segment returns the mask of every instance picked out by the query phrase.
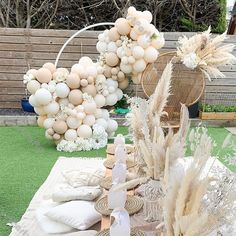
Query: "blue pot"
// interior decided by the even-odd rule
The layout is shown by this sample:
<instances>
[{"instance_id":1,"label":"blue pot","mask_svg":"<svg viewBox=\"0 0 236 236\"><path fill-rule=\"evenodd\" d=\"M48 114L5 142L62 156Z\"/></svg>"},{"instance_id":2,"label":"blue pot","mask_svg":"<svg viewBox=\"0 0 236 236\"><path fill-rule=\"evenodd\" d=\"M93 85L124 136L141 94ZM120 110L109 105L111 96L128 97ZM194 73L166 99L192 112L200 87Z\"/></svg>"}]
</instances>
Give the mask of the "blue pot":
<instances>
[{"instance_id":1,"label":"blue pot","mask_svg":"<svg viewBox=\"0 0 236 236\"><path fill-rule=\"evenodd\" d=\"M25 98L21 100L21 105L23 110L27 112L34 112L34 109L32 105L30 104L28 99Z\"/></svg>"}]
</instances>

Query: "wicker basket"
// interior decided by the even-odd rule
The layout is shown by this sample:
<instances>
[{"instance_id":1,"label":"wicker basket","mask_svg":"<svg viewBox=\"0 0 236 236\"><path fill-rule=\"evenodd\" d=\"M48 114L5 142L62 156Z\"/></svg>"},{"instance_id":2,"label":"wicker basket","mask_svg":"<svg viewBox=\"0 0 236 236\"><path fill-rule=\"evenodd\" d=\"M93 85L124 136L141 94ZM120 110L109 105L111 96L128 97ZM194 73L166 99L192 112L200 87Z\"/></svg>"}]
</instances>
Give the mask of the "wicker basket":
<instances>
[{"instance_id":1,"label":"wicker basket","mask_svg":"<svg viewBox=\"0 0 236 236\"><path fill-rule=\"evenodd\" d=\"M144 92L147 97L150 97L154 92L157 84L167 63L172 60L173 65L173 69L171 87L171 94L169 98L166 110L169 114L169 117L173 118L175 115L175 113L179 114L181 103L189 106L197 102L201 97L204 91L205 87L205 79L203 74L200 69L196 69L192 70L188 68L176 59L176 52L167 52L169 53L164 53L160 55L155 63L149 64L143 73L142 78L141 84Z\"/></svg>"}]
</instances>

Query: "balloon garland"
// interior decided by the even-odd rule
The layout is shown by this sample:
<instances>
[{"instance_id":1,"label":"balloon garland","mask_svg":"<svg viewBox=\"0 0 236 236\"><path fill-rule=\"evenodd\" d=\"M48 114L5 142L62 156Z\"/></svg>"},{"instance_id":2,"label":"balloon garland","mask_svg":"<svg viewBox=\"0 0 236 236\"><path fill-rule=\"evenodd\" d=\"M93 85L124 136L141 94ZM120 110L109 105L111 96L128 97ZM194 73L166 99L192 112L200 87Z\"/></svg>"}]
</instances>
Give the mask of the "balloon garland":
<instances>
[{"instance_id":1,"label":"balloon garland","mask_svg":"<svg viewBox=\"0 0 236 236\"><path fill-rule=\"evenodd\" d=\"M151 24L152 16L149 11L136 11L135 7L130 7L126 18L120 18L115 22L115 26L99 35L96 47L100 54L98 61L95 63L88 56L81 57L78 63L73 65L70 71L65 68L58 68L52 63L46 63L39 69L30 69L24 76L24 81L28 90L31 94L29 101L38 115L38 125L46 129L45 134L46 138L54 140L57 145L57 150L70 152L75 151L97 149L104 147L107 143L107 137L113 136L118 127L117 121L110 119L108 110L102 108L105 106L114 106L123 96L122 90L128 87L130 77L135 84L140 82L141 75L148 63L154 62L158 56L158 49L164 45L164 39L163 34L159 33L155 26Z\"/></svg>"}]
</instances>

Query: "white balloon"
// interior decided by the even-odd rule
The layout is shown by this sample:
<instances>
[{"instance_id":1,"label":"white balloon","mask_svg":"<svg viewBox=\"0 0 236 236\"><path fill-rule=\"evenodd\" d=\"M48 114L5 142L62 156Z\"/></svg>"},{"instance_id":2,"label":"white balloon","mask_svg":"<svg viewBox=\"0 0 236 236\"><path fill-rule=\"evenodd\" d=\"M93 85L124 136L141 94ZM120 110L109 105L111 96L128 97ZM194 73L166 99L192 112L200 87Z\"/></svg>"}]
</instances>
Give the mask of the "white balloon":
<instances>
[{"instance_id":1,"label":"white balloon","mask_svg":"<svg viewBox=\"0 0 236 236\"><path fill-rule=\"evenodd\" d=\"M117 49L117 46L115 42L111 42L109 43L107 48L108 52L112 52L116 53Z\"/></svg>"},{"instance_id":2,"label":"white balloon","mask_svg":"<svg viewBox=\"0 0 236 236\"><path fill-rule=\"evenodd\" d=\"M95 122L95 116L93 115L87 115L83 120L83 124L90 125L88 126L93 126Z\"/></svg>"},{"instance_id":3,"label":"white balloon","mask_svg":"<svg viewBox=\"0 0 236 236\"><path fill-rule=\"evenodd\" d=\"M94 79L97 75L97 69L95 65L91 66L88 66L86 70L87 70L88 76L92 76Z\"/></svg>"},{"instance_id":4,"label":"white balloon","mask_svg":"<svg viewBox=\"0 0 236 236\"><path fill-rule=\"evenodd\" d=\"M41 88L49 89L48 88L48 84L47 83L43 83L41 86Z\"/></svg>"},{"instance_id":5,"label":"white balloon","mask_svg":"<svg viewBox=\"0 0 236 236\"><path fill-rule=\"evenodd\" d=\"M84 56L80 58L79 63L81 65L85 67L92 66L93 64L93 63L92 59L87 56Z\"/></svg>"},{"instance_id":6,"label":"white balloon","mask_svg":"<svg viewBox=\"0 0 236 236\"><path fill-rule=\"evenodd\" d=\"M78 105L75 109L79 112L83 112L84 111L84 107L82 105Z\"/></svg>"},{"instance_id":7,"label":"white balloon","mask_svg":"<svg viewBox=\"0 0 236 236\"><path fill-rule=\"evenodd\" d=\"M46 89L45 88L41 88L37 90L35 94L35 99L36 99L38 104L43 105L47 105L52 100L52 96L50 92Z\"/></svg>"},{"instance_id":8,"label":"white balloon","mask_svg":"<svg viewBox=\"0 0 236 236\"><path fill-rule=\"evenodd\" d=\"M43 108L44 107L40 106L38 107L34 107L34 111L39 115L41 116L46 115L46 113Z\"/></svg>"},{"instance_id":9,"label":"white balloon","mask_svg":"<svg viewBox=\"0 0 236 236\"><path fill-rule=\"evenodd\" d=\"M116 87L110 86L109 85L108 90L110 94L114 93L116 89L114 88Z\"/></svg>"},{"instance_id":10,"label":"white balloon","mask_svg":"<svg viewBox=\"0 0 236 236\"><path fill-rule=\"evenodd\" d=\"M54 118L48 118L44 120L43 125L45 129L47 129L52 128L53 124L54 124L55 120Z\"/></svg>"},{"instance_id":11,"label":"white balloon","mask_svg":"<svg viewBox=\"0 0 236 236\"><path fill-rule=\"evenodd\" d=\"M86 125L82 125L78 128L77 133L79 136L79 137L84 138L90 138L92 135L92 130L90 126Z\"/></svg>"},{"instance_id":12,"label":"white balloon","mask_svg":"<svg viewBox=\"0 0 236 236\"><path fill-rule=\"evenodd\" d=\"M98 35L98 40L103 42L104 40L105 42L105 37L103 33L102 33Z\"/></svg>"},{"instance_id":13,"label":"white balloon","mask_svg":"<svg viewBox=\"0 0 236 236\"><path fill-rule=\"evenodd\" d=\"M150 46L149 47L145 49L144 58L146 62L151 63L156 61L158 56L158 52L154 47Z\"/></svg>"},{"instance_id":14,"label":"white balloon","mask_svg":"<svg viewBox=\"0 0 236 236\"><path fill-rule=\"evenodd\" d=\"M110 116L109 112L107 112L109 111L105 109L101 109L102 111L102 115L103 113L102 117L106 120L108 120Z\"/></svg>"},{"instance_id":15,"label":"white balloon","mask_svg":"<svg viewBox=\"0 0 236 236\"><path fill-rule=\"evenodd\" d=\"M51 93L55 92L56 88L56 85L50 84L52 85L48 85L48 91Z\"/></svg>"},{"instance_id":16,"label":"white balloon","mask_svg":"<svg viewBox=\"0 0 236 236\"><path fill-rule=\"evenodd\" d=\"M44 110L47 114L54 115L58 113L60 108L58 103L56 102L52 102L48 104L49 105L44 106Z\"/></svg>"},{"instance_id":17,"label":"white balloon","mask_svg":"<svg viewBox=\"0 0 236 236\"><path fill-rule=\"evenodd\" d=\"M102 109L96 109L95 113L94 114L96 119L104 117L103 116L103 114Z\"/></svg>"},{"instance_id":18,"label":"white balloon","mask_svg":"<svg viewBox=\"0 0 236 236\"><path fill-rule=\"evenodd\" d=\"M151 42L150 37L149 37L145 35L140 35L142 36L139 36L137 41L138 45L145 49L146 48L150 45Z\"/></svg>"},{"instance_id":19,"label":"white balloon","mask_svg":"<svg viewBox=\"0 0 236 236\"><path fill-rule=\"evenodd\" d=\"M146 67L146 62L142 59L137 60L134 64L133 67L133 69L136 71L134 72L139 72L137 73L142 72L144 71Z\"/></svg>"},{"instance_id":20,"label":"white balloon","mask_svg":"<svg viewBox=\"0 0 236 236\"><path fill-rule=\"evenodd\" d=\"M152 13L151 12L146 10L147 11L142 12L142 17L148 21L148 23L151 23L152 19Z\"/></svg>"},{"instance_id":21,"label":"white balloon","mask_svg":"<svg viewBox=\"0 0 236 236\"><path fill-rule=\"evenodd\" d=\"M98 41L96 45L96 48L99 53L105 53L107 49L107 43L103 41Z\"/></svg>"},{"instance_id":22,"label":"white balloon","mask_svg":"<svg viewBox=\"0 0 236 236\"><path fill-rule=\"evenodd\" d=\"M86 114L84 112L80 112L77 114L77 118L81 120L83 120L85 118Z\"/></svg>"},{"instance_id":23,"label":"white balloon","mask_svg":"<svg viewBox=\"0 0 236 236\"><path fill-rule=\"evenodd\" d=\"M145 52L143 48L140 46L134 46L132 50L132 54L134 58L139 59L143 58Z\"/></svg>"},{"instance_id":24,"label":"white balloon","mask_svg":"<svg viewBox=\"0 0 236 236\"><path fill-rule=\"evenodd\" d=\"M100 94L97 94L94 98L94 100L98 108L100 108L104 106L105 106L106 102L106 100L104 96Z\"/></svg>"},{"instance_id":25,"label":"white balloon","mask_svg":"<svg viewBox=\"0 0 236 236\"><path fill-rule=\"evenodd\" d=\"M89 114L93 114L96 110L97 107L95 102L94 101L88 102L89 101L84 101L82 104L84 108L84 112L89 115Z\"/></svg>"},{"instance_id":26,"label":"white balloon","mask_svg":"<svg viewBox=\"0 0 236 236\"><path fill-rule=\"evenodd\" d=\"M40 105L37 101L35 97L35 95L31 95L29 98L29 103L34 107L36 107Z\"/></svg>"},{"instance_id":27,"label":"white balloon","mask_svg":"<svg viewBox=\"0 0 236 236\"><path fill-rule=\"evenodd\" d=\"M115 105L117 103L118 99L117 95L114 93L113 94L109 94L106 98L106 105L111 106Z\"/></svg>"},{"instance_id":28,"label":"white balloon","mask_svg":"<svg viewBox=\"0 0 236 236\"><path fill-rule=\"evenodd\" d=\"M111 133L116 131L118 127L118 124L115 120L109 119L107 123L108 125L107 129L105 130L109 133Z\"/></svg>"},{"instance_id":29,"label":"white balloon","mask_svg":"<svg viewBox=\"0 0 236 236\"><path fill-rule=\"evenodd\" d=\"M121 100L123 96L123 91L121 89L117 88L116 93L116 94L118 98L118 100Z\"/></svg>"},{"instance_id":30,"label":"white balloon","mask_svg":"<svg viewBox=\"0 0 236 236\"><path fill-rule=\"evenodd\" d=\"M134 28L133 28L135 32L135 33L140 35L141 34L145 34L146 32L147 27L148 29L149 23L146 19L142 18L140 18L135 24Z\"/></svg>"},{"instance_id":31,"label":"white balloon","mask_svg":"<svg viewBox=\"0 0 236 236\"><path fill-rule=\"evenodd\" d=\"M122 63L120 64L120 68L124 73L128 74L132 72L132 66L128 64L124 64Z\"/></svg>"},{"instance_id":32,"label":"white balloon","mask_svg":"<svg viewBox=\"0 0 236 236\"><path fill-rule=\"evenodd\" d=\"M104 127L105 131L107 129L108 125L106 120L102 118L100 118L96 120L96 124L100 125L100 126Z\"/></svg>"},{"instance_id":33,"label":"white balloon","mask_svg":"<svg viewBox=\"0 0 236 236\"><path fill-rule=\"evenodd\" d=\"M76 130L72 129L68 129L65 133L64 136L67 141L75 141L77 138L77 134Z\"/></svg>"},{"instance_id":34,"label":"white balloon","mask_svg":"<svg viewBox=\"0 0 236 236\"><path fill-rule=\"evenodd\" d=\"M68 86L64 83L58 83L56 86L56 95L60 98L66 98L69 94L70 90Z\"/></svg>"},{"instance_id":35,"label":"white balloon","mask_svg":"<svg viewBox=\"0 0 236 236\"><path fill-rule=\"evenodd\" d=\"M34 94L39 88L40 90L40 83L36 80L32 80L28 82L27 85L27 90L32 94Z\"/></svg>"}]
</instances>

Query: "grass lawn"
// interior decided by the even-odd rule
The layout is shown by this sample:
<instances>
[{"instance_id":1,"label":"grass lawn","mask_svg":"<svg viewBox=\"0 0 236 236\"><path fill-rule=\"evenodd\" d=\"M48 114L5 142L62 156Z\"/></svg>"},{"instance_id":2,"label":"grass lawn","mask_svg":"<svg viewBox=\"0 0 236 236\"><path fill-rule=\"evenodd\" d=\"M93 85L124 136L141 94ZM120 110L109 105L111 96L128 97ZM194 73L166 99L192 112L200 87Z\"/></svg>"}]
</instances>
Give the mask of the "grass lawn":
<instances>
[{"instance_id":1,"label":"grass lawn","mask_svg":"<svg viewBox=\"0 0 236 236\"><path fill-rule=\"evenodd\" d=\"M56 151L54 144L44 138L44 130L37 127L0 127L0 236L8 236L11 228L5 225L9 222L18 222L28 205L34 194L47 177L52 167L59 156L76 157L105 157L105 148L99 150L95 150L87 152L64 153ZM209 128L210 135L215 139L216 143L221 143L229 132L222 128ZM125 134L127 133L127 128L120 126L118 132ZM236 136L234 136L234 140L236 143Z\"/></svg>"}]
</instances>

